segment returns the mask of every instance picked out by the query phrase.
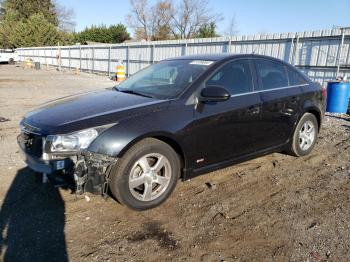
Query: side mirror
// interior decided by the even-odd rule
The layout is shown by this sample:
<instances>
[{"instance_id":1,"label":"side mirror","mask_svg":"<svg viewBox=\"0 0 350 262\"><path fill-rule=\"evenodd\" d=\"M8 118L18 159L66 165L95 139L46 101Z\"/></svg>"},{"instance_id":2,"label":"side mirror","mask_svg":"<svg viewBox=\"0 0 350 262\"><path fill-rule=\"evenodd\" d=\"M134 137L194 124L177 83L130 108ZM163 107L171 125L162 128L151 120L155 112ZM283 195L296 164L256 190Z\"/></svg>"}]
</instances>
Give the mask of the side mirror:
<instances>
[{"instance_id":1,"label":"side mirror","mask_svg":"<svg viewBox=\"0 0 350 262\"><path fill-rule=\"evenodd\" d=\"M225 101L229 99L230 97L230 95L228 91L224 88L220 86L208 86L201 90L201 96L199 97L199 101L202 102L216 102Z\"/></svg>"}]
</instances>

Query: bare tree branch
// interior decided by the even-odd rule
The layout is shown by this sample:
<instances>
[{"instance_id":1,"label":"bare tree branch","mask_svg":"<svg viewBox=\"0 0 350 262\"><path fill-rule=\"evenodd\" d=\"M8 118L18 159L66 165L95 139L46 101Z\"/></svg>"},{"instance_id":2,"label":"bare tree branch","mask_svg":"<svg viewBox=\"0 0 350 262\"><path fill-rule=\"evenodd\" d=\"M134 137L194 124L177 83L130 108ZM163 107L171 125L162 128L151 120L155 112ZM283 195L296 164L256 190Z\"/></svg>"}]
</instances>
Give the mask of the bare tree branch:
<instances>
[{"instance_id":1,"label":"bare tree branch","mask_svg":"<svg viewBox=\"0 0 350 262\"><path fill-rule=\"evenodd\" d=\"M234 36L238 34L240 32L237 30L237 26L235 16L232 16L229 22L229 24L225 32L225 35L232 36Z\"/></svg>"},{"instance_id":2,"label":"bare tree branch","mask_svg":"<svg viewBox=\"0 0 350 262\"><path fill-rule=\"evenodd\" d=\"M58 26L59 28L64 31L68 32L72 32L74 29L76 25L76 22L74 21L75 15L74 9L65 7L66 6L61 5L56 1L55 1L54 5L56 16L57 14Z\"/></svg>"},{"instance_id":3,"label":"bare tree branch","mask_svg":"<svg viewBox=\"0 0 350 262\"><path fill-rule=\"evenodd\" d=\"M151 34L151 25L152 21L151 16L151 9L149 6L148 0L130 0L131 10L131 14L127 15L127 20L128 26L135 29L136 31L137 29L140 35L142 29L142 38L145 38L146 40L150 40Z\"/></svg>"},{"instance_id":4,"label":"bare tree branch","mask_svg":"<svg viewBox=\"0 0 350 262\"><path fill-rule=\"evenodd\" d=\"M212 23L216 23L222 20L222 15L220 14L212 13L209 9L208 4L208 0L181 0L181 1L172 17L173 27L177 29L176 36L181 39L193 37L198 31L201 26Z\"/></svg>"},{"instance_id":5,"label":"bare tree branch","mask_svg":"<svg viewBox=\"0 0 350 262\"><path fill-rule=\"evenodd\" d=\"M194 37L202 26L218 22L222 20L221 14L212 13L208 6L208 0L158 0L158 2L152 6L149 5L148 0L130 0L131 12L126 18L129 27L134 28L136 37L142 36L143 39L150 40L157 40L173 38L179 38L181 39Z\"/></svg>"}]
</instances>

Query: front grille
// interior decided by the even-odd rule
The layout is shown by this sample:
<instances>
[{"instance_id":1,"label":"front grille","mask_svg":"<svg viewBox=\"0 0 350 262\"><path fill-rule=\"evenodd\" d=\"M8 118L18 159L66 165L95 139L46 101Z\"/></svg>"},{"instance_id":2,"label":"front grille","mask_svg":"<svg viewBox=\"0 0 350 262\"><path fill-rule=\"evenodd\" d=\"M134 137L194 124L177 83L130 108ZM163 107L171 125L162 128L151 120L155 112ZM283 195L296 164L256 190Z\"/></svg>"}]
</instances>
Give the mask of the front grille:
<instances>
[{"instance_id":1,"label":"front grille","mask_svg":"<svg viewBox=\"0 0 350 262\"><path fill-rule=\"evenodd\" d=\"M40 158L42 157L43 137L37 134L22 132L19 138L19 142L21 146L25 151L27 153L33 156Z\"/></svg>"}]
</instances>

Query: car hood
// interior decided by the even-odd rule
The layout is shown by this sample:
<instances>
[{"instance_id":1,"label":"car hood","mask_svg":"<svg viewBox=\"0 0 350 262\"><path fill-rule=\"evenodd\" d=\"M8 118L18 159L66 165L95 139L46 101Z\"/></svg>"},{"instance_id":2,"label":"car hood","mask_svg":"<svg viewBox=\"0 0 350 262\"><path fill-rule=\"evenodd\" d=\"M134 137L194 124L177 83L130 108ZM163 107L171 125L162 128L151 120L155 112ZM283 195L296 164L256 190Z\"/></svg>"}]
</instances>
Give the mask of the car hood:
<instances>
[{"instance_id":1,"label":"car hood","mask_svg":"<svg viewBox=\"0 0 350 262\"><path fill-rule=\"evenodd\" d=\"M27 113L22 121L22 125L26 125L31 127L43 134L63 134L87 128L117 123L124 118L129 118L136 114L145 113L155 108L156 105L167 104L165 100L161 100L130 94L122 93L112 89L106 89L62 98L45 104L39 108Z\"/></svg>"}]
</instances>

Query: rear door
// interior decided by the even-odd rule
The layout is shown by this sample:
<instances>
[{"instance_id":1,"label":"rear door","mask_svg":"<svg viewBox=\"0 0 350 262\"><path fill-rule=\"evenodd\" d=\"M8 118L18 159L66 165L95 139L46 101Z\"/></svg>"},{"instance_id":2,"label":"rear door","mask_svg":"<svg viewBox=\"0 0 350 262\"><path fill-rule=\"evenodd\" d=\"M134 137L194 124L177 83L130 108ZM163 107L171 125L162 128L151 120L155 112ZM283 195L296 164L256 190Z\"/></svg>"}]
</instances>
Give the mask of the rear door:
<instances>
[{"instance_id":1,"label":"rear door","mask_svg":"<svg viewBox=\"0 0 350 262\"><path fill-rule=\"evenodd\" d=\"M267 148L281 145L287 141L291 134L295 123L298 118L298 111L302 90L300 84L296 84L289 80L288 73L288 67L282 63L274 60L260 58L256 58L254 61L259 83L260 94L262 102L263 102L261 115L262 119L260 128L263 138L260 142L263 148Z\"/></svg>"},{"instance_id":2,"label":"rear door","mask_svg":"<svg viewBox=\"0 0 350 262\"><path fill-rule=\"evenodd\" d=\"M253 76L253 68L250 59L239 59L228 62L211 75L203 85L204 86L214 85L223 87L229 91L232 96L227 101L211 103L199 103L196 108L193 135L194 133L196 156L196 167L213 164L256 151L256 141L259 131L259 124L261 107L261 102L259 94L254 92L255 80Z\"/></svg>"}]
</instances>

